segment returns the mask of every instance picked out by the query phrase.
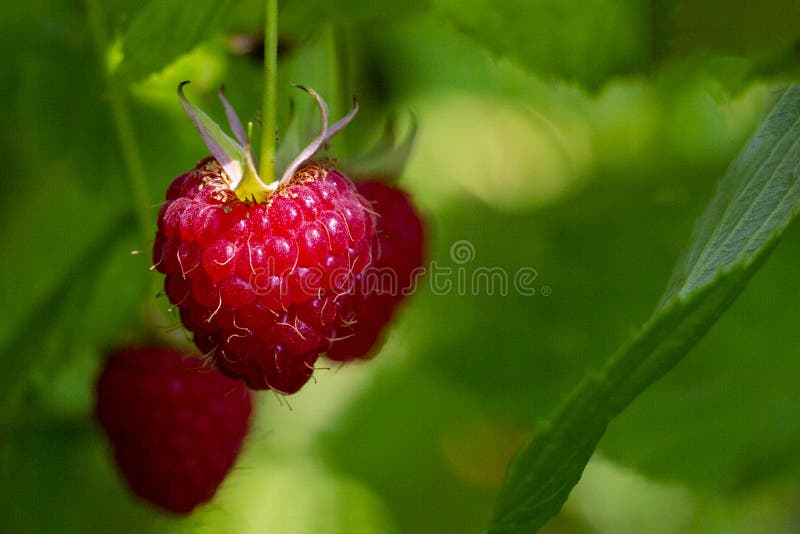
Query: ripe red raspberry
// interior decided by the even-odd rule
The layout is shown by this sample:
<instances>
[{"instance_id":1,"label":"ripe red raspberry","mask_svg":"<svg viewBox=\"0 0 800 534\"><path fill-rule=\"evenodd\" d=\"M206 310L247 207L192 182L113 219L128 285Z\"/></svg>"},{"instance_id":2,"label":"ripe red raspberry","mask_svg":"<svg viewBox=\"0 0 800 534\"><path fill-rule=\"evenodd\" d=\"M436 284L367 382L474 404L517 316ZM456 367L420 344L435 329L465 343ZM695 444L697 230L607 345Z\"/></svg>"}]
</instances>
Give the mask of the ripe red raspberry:
<instances>
[{"instance_id":1,"label":"ripe red raspberry","mask_svg":"<svg viewBox=\"0 0 800 534\"><path fill-rule=\"evenodd\" d=\"M424 261L425 249L425 232L423 223L406 193L399 189L378 181L366 181L357 183L357 191L371 203L378 217L373 245L373 265L356 277L355 298L345 302L340 311L343 318L343 326L337 328L337 339L326 354L331 359L341 361L367 357L375 347L383 331L393 316L398 306L414 289Z\"/></svg>"},{"instance_id":2,"label":"ripe red raspberry","mask_svg":"<svg viewBox=\"0 0 800 534\"><path fill-rule=\"evenodd\" d=\"M348 305L355 279L371 262L375 219L369 204L358 194L353 183L335 168L307 161L356 115L357 106L345 117L329 127L326 103L311 89L301 88L316 99L322 120L320 134L288 164L281 178L267 185L259 178L244 129L230 104L220 94L236 141L227 136L208 116L185 99L180 85L179 94L183 105L214 157L203 160L191 171L176 178L166 191L167 202L160 212L153 254L154 267L166 275L165 291L170 301L179 308L182 324L193 333L195 343L226 375L243 379L254 389L271 389L287 394L296 392L311 378L316 360L331 344L342 316L338 310Z\"/></svg>"},{"instance_id":3,"label":"ripe red raspberry","mask_svg":"<svg viewBox=\"0 0 800 534\"><path fill-rule=\"evenodd\" d=\"M211 499L235 461L248 428L251 405L250 393L242 383L225 377L215 369L203 369L202 361L170 349L144 347L117 350L107 361L97 383L95 415L108 437L117 465L134 493L160 507L178 514L187 513L199 504Z\"/></svg>"},{"instance_id":4,"label":"ripe red raspberry","mask_svg":"<svg viewBox=\"0 0 800 534\"><path fill-rule=\"evenodd\" d=\"M356 277L371 263L375 220L369 205L357 192L353 183L337 170L313 163L302 167L263 202L243 202L231 191L226 173L213 158L202 160L192 171L177 178L167 189L167 202L160 212L153 258L156 268L166 275L165 290L169 300L179 308L183 325L192 332L197 346L212 357L219 369L229 376L242 378L254 389L272 389L286 394L298 391L311 376L318 356L327 349L335 335L340 307L346 306Z\"/></svg>"}]
</instances>

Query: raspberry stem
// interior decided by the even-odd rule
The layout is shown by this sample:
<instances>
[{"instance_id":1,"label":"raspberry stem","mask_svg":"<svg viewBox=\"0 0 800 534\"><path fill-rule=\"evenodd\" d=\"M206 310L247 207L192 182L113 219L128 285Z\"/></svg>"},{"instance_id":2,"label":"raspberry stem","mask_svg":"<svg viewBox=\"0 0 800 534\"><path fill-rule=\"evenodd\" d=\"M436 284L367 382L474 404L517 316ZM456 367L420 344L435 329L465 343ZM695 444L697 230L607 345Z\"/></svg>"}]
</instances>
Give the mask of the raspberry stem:
<instances>
[{"instance_id":1,"label":"raspberry stem","mask_svg":"<svg viewBox=\"0 0 800 534\"><path fill-rule=\"evenodd\" d=\"M132 195L134 200L136 216L144 242L148 242L151 238L150 201L146 176L139 146L129 110L123 91L111 78L105 56L108 50L109 41L105 24L104 15L101 9L100 3L95 0L85 0L84 3L92 36L107 88L113 121Z\"/></svg>"},{"instance_id":2,"label":"raspberry stem","mask_svg":"<svg viewBox=\"0 0 800 534\"><path fill-rule=\"evenodd\" d=\"M267 183L272 182L275 178L275 151L277 83L277 53L278 31L277 25L278 9L277 0L265 0L264 70L265 80L262 113L262 132L259 174Z\"/></svg>"}]
</instances>

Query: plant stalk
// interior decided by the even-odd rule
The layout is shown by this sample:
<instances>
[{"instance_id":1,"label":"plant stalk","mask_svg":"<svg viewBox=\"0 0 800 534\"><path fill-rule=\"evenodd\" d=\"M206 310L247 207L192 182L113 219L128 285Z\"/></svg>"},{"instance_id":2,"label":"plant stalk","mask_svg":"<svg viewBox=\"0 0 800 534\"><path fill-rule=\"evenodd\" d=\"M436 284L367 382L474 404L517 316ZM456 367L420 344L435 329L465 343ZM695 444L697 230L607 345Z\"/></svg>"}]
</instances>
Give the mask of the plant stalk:
<instances>
[{"instance_id":1,"label":"plant stalk","mask_svg":"<svg viewBox=\"0 0 800 534\"><path fill-rule=\"evenodd\" d=\"M97 0L84 0L90 29L102 71L106 82L113 121L117 138L121 151L130 189L133 196L134 206L136 217L144 243L148 243L152 237L152 229L149 214L151 205L146 176L139 146L124 93L112 79L106 63L105 55L108 49L109 41L101 5Z\"/></svg>"},{"instance_id":2,"label":"plant stalk","mask_svg":"<svg viewBox=\"0 0 800 534\"><path fill-rule=\"evenodd\" d=\"M264 59L264 92L262 108L262 134L260 156L259 173L262 180L269 184L276 179L275 163L276 125L277 75L277 62L278 28L277 24L278 10L277 0L265 0L265 8Z\"/></svg>"}]
</instances>

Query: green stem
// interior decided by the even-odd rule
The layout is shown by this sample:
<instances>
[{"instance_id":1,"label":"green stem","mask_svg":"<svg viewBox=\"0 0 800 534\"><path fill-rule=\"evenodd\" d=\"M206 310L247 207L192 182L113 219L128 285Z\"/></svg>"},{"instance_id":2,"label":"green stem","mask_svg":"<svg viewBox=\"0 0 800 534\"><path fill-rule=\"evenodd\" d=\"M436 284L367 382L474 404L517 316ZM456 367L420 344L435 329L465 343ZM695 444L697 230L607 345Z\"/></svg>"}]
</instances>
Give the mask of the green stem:
<instances>
[{"instance_id":1,"label":"green stem","mask_svg":"<svg viewBox=\"0 0 800 534\"><path fill-rule=\"evenodd\" d=\"M331 110L332 116L337 119L350 111L353 101L352 59L350 55L350 45L346 31L340 25L330 24L326 30L329 56L330 85L332 92L328 101L333 103ZM333 140L338 150L333 151L339 154L349 155L347 144L348 130L346 129Z\"/></svg>"},{"instance_id":2,"label":"green stem","mask_svg":"<svg viewBox=\"0 0 800 534\"><path fill-rule=\"evenodd\" d=\"M330 106L331 115L337 118L343 114L347 108L343 106L342 85L342 67L340 55L340 49L334 24L328 24L324 31L329 64L328 73L329 77L328 86L331 93L326 96Z\"/></svg>"},{"instance_id":3,"label":"green stem","mask_svg":"<svg viewBox=\"0 0 800 534\"><path fill-rule=\"evenodd\" d=\"M277 0L266 0L265 21L264 50L265 54L264 65L265 84L262 111L262 135L259 172L262 180L266 183L270 183L276 178L275 171L275 143L276 121L277 59L278 29L277 25L278 9Z\"/></svg>"},{"instance_id":4,"label":"green stem","mask_svg":"<svg viewBox=\"0 0 800 534\"><path fill-rule=\"evenodd\" d=\"M125 167L130 189L133 196L137 220L145 243L150 241L152 232L151 221L149 215L151 205L146 176L138 143L125 96L117 84L113 82L106 61L105 54L108 49L109 41L104 19L100 4L97 0L85 0L85 6L94 43L105 79L108 91L112 116Z\"/></svg>"}]
</instances>

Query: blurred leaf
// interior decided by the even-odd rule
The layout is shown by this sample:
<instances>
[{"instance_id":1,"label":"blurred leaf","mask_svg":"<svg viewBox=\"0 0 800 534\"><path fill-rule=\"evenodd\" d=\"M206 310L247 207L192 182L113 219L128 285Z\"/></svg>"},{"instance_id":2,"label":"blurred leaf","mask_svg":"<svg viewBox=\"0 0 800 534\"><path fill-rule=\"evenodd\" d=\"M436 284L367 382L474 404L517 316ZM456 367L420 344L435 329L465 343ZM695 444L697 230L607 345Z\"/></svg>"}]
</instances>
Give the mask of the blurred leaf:
<instances>
[{"instance_id":1,"label":"blurred leaf","mask_svg":"<svg viewBox=\"0 0 800 534\"><path fill-rule=\"evenodd\" d=\"M492 417L464 393L456 391L414 366L390 368L379 374L372 385L362 393L351 409L320 440L321 451L334 469L365 481L384 501L391 511L400 531L420 534L448 532L467 532L486 522L491 502L491 492L462 482L457 471L448 461L455 452L468 453L471 445L464 440L456 440L447 448L448 436L456 435L473 421ZM486 466L495 464L491 455L473 458L474 463L485 462ZM501 460L496 473L499 481L503 465ZM499 434L496 438L501 441L505 436Z\"/></svg>"},{"instance_id":2,"label":"blurred leaf","mask_svg":"<svg viewBox=\"0 0 800 534\"><path fill-rule=\"evenodd\" d=\"M0 451L0 501L5 505L0 516L0 531L7 533L42 533L57 532L66 534L116 532L121 528L135 532L168 532L177 520L164 514L154 514L150 506L132 496L114 467L110 452L90 422L85 420L71 420L40 425L34 424L17 430L11 435L5 436Z\"/></svg>"},{"instance_id":3,"label":"blurred leaf","mask_svg":"<svg viewBox=\"0 0 800 534\"><path fill-rule=\"evenodd\" d=\"M716 177L720 174L773 100L766 89L764 106L754 107L756 115L745 122L745 130L731 139L718 110L720 105L707 96L698 104L695 92L671 85L664 91L670 98L647 96L654 100L645 107L616 85L608 89L620 94L589 104L604 115L595 137L603 143L594 152L594 166L609 166L600 158L621 158L608 170L592 172L585 185L559 201L534 210L506 213L460 195L444 206L435 205L425 210L432 236L431 259L440 270L453 269L442 277L456 284L459 272L466 278L466 290L422 292L409 302L405 315L411 326L403 331L412 355L449 384L479 398L482 404L528 428L553 410L557 401L570 391L584 367L600 365L651 309L691 228L692 215L700 212ZM461 142L465 111L451 119L442 114L435 117L419 110L423 132L407 186L421 205L429 204L438 189L469 178L498 188L504 169L470 163L485 156L495 134L486 118L470 121L484 144L466 149ZM509 292L502 294L499 286L472 280L487 267L507 274ZM473 261L457 265L449 255L452 244L466 239L476 251ZM520 294L514 286L514 275L522 269L535 269L534 295ZM648 117L650 107L659 109L658 133L637 130L620 135L617 130L653 120ZM519 171L528 188L554 178L530 164ZM430 276L422 281L425 289L434 284ZM441 129L442 135L431 137L434 128ZM530 153L542 150L540 146L529 146ZM528 191L511 193L523 198ZM515 168L514 159L503 164ZM569 136L566 143L580 142ZM513 191L514 183L502 186Z\"/></svg>"},{"instance_id":4,"label":"blurred leaf","mask_svg":"<svg viewBox=\"0 0 800 534\"><path fill-rule=\"evenodd\" d=\"M93 271L73 278L71 293L62 306L65 311L55 328L22 350L29 353L37 350L46 355L36 367L30 395L40 409L55 416L59 414L66 416L89 413L94 397L94 384L98 370L110 349L124 343L142 344L143 319L142 310L149 296L150 283L156 281L154 274L147 269L150 264L149 254L131 254L138 238L133 218L128 216L120 226L117 239L104 250Z\"/></svg>"},{"instance_id":5,"label":"blurred leaf","mask_svg":"<svg viewBox=\"0 0 800 534\"><path fill-rule=\"evenodd\" d=\"M626 336L636 317L648 312L660 288L657 279L669 276L668 263L679 253L679 243L673 238L676 228L690 229L688 222L677 216L675 204L659 202L652 187L636 187L626 182L624 198L620 196L620 187L594 187L567 203L531 213L512 215L498 212L475 202L461 202L458 210L444 211L430 222L438 245L431 257L439 269L453 269L443 277L455 285L460 272L466 282L466 290L425 291L415 296L408 306L409 336L414 347L410 351L449 383L480 397L482 402L528 426L555 408L556 401L572 388L576 374L588 365L601 365L603 354L615 350L618 338ZM466 240L475 248L474 261L459 265L449 257L451 245ZM502 269L509 276L505 295L499 282L473 281L482 268ZM514 286L514 276L534 268L536 276L528 286L537 292L533 295L523 294ZM431 277L423 279L424 289L434 285Z\"/></svg>"},{"instance_id":6,"label":"blurred leaf","mask_svg":"<svg viewBox=\"0 0 800 534\"><path fill-rule=\"evenodd\" d=\"M326 29L326 25L333 24L357 27L358 24L365 23L369 25L391 23L424 13L430 6L432 0L382 0L378 2L367 0L341 0L334 2L319 0L307 0L303 2L293 1L280 2L278 22L281 38L289 39L284 45L293 45L296 38L302 39L323 33ZM253 29L263 33L264 4L262 0L238 0L235 8L231 14L230 24L235 27Z\"/></svg>"},{"instance_id":7,"label":"blurred leaf","mask_svg":"<svg viewBox=\"0 0 800 534\"><path fill-rule=\"evenodd\" d=\"M280 9L279 24L282 32L288 32L298 36L320 32L326 23L341 24L351 24L361 22L392 22L422 13L429 8L431 0L384 0L377 2L370 0L340 0L336 2L332 2L321 0L312 0L303 2L285 2L281 4Z\"/></svg>"},{"instance_id":8,"label":"blurred leaf","mask_svg":"<svg viewBox=\"0 0 800 534\"><path fill-rule=\"evenodd\" d=\"M704 64L707 72L734 91L742 91L753 79L784 79L787 75L796 76L800 63L798 53L800 41L800 8L796 2L784 0L755 4L746 0L707 0L697 1L675 0L655 0L653 16L654 30L653 40L654 58L666 65L676 58Z\"/></svg>"},{"instance_id":9,"label":"blurred leaf","mask_svg":"<svg viewBox=\"0 0 800 534\"><path fill-rule=\"evenodd\" d=\"M673 18L676 7L676 0L651 0L652 18L652 26L653 58L657 60L666 57L668 50L668 46L671 42L674 36L674 29Z\"/></svg>"},{"instance_id":10,"label":"blurred leaf","mask_svg":"<svg viewBox=\"0 0 800 534\"><path fill-rule=\"evenodd\" d=\"M590 87L597 87L613 76L642 70L647 66L650 56L650 11L649 2L597 0L574 2L562 0L503 0L488 2L477 0L436 0L435 7L442 16L499 55L509 57L541 75L561 77L580 82Z\"/></svg>"},{"instance_id":11,"label":"blurred leaf","mask_svg":"<svg viewBox=\"0 0 800 534\"><path fill-rule=\"evenodd\" d=\"M202 41L207 40L223 28L226 21L226 14L235 4L236 0L200 0L189 2L178 0L150 0L134 17L122 36L121 44L122 60L115 70L115 76L126 82L137 81L164 68L181 55L187 52Z\"/></svg>"},{"instance_id":12,"label":"blurred leaf","mask_svg":"<svg viewBox=\"0 0 800 534\"><path fill-rule=\"evenodd\" d=\"M119 333L120 324L130 324L148 277L146 261L111 281L103 277L109 264L115 264L121 243L126 242L124 256L131 264L130 249L146 247L125 239L131 235L130 200L108 113L99 91L102 79L86 30L86 17L74 6L61 3L49 9L37 2L13 20L2 19L5 35L23 33L21 54L8 54L7 70L9 106L3 107L2 116L12 135L0 148L3 157L13 164L7 194L16 201L8 203L0 216L0 246L15 258L0 265L0 298L5 306L0 328L3 367L1 420L14 416L23 395L36 383L47 383L55 372L88 355L96 360L96 345L106 344ZM100 291L116 301L109 305L98 297Z\"/></svg>"},{"instance_id":13,"label":"blurred leaf","mask_svg":"<svg viewBox=\"0 0 800 534\"><path fill-rule=\"evenodd\" d=\"M123 175L107 112L98 90L102 83L86 33L85 19L63 5L51 12L34 3L30 12L10 21L2 18L4 36L20 33L21 53L8 53L9 61L5 63L8 79L6 100L10 103L0 113L9 135L7 143L0 145L0 157L10 164L6 195L16 200L7 204L0 214L0 242L5 250L13 251L14 261L3 262L0 268L0 300L13 303L13 311L0 324L0 344L5 344L25 317L57 287L63 274L80 260L80 254L121 214L128 209Z\"/></svg>"},{"instance_id":14,"label":"blurred leaf","mask_svg":"<svg viewBox=\"0 0 800 534\"><path fill-rule=\"evenodd\" d=\"M601 455L594 455L587 465L580 482L575 486L562 512L580 513L594 528L594 533L633 534L645 532L649 534L674 534L686 532L686 526L695 511L696 501L691 491L679 485L660 484L628 468L614 464Z\"/></svg>"},{"instance_id":15,"label":"blurred leaf","mask_svg":"<svg viewBox=\"0 0 800 534\"><path fill-rule=\"evenodd\" d=\"M8 104L0 110L0 118L6 126L3 130L0 157L11 166L9 175L47 177L48 187L51 177L70 176L70 184L86 190L76 192L106 193L116 180L91 181L92 173L86 169L105 169L112 173L116 170L116 153L108 147L114 144L104 135L110 127L107 116L99 112L97 89L101 78L87 34L84 17L68 3L60 2L48 9L47 2L34 2L17 8L21 11L18 16L0 17L0 28L5 47L7 60L1 71L5 89L4 98ZM19 178L7 181L8 193L15 195L41 184ZM14 220L16 209L5 209L0 216L0 221Z\"/></svg>"},{"instance_id":16,"label":"blurred leaf","mask_svg":"<svg viewBox=\"0 0 800 534\"><path fill-rule=\"evenodd\" d=\"M797 489L792 483L784 483L759 488L749 494L726 500L716 499L703 499L698 502L691 523L684 526L683 532L698 534L718 533L735 534L767 533L774 534L795 534L798 530L797 505Z\"/></svg>"},{"instance_id":17,"label":"blurred leaf","mask_svg":"<svg viewBox=\"0 0 800 534\"><path fill-rule=\"evenodd\" d=\"M667 46L674 51L682 52L703 49L740 53L755 52L789 46L796 42L800 36L800 4L793 0L780 0L756 3L746 0L671 0L672 6L665 14L667 20L665 24L670 28L667 38Z\"/></svg>"},{"instance_id":18,"label":"blurred leaf","mask_svg":"<svg viewBox=\"0 0 800 534\"><path fill-rule=\"evenodd\" d=\"M552 420L512 462L498 502L490 532L510 532L539 527L559 511L611 420L645 389L675 365L701 338L736 297L767 256L797 212L800 198L800 85L782 89L777 102L749 143L731 165L718 190L697 226L688 255L679 263L664 299L644 327L626 342L599 373L590 373L554 415Z\"/></svg>"},{"instance_id":19,"label":"blurred leaf","mask_svg":"<svg viewBox=\"0 0 800 534\"><path fill-rule=\"evenodd\" d=\"M105 324L107 310L93 308L91 313L71 305L75 301L70 299L77 289L78 297L83 298L91 291L102 290L113 296L120 281L115 278L110 287L98 283L98 273L102 271L114 245L134 227L129 216L110 224L108 230L84 250L78 263L62 273L59 283L16 329L14 335L4 343L0 352L5 355L4 364L7 370L0 380L2 399L0 411L0 422L6 423L14 414L21 395L35 373L40 372L47 366L52 364L53 357L67 359L70 347L62 342L69 336L79 332L85 335ZM55 328L58 323L78 318L84 322L74 325L66 332L60 332ZM141 288L136 277L130 277L130 289ZM129 311L132 302L129 298L124 305L116 304L120 309ZM91 344L100 340L95 336L83 338ZM131 314L123 312L125 319Z\"/></svg>"}]
</instances>

